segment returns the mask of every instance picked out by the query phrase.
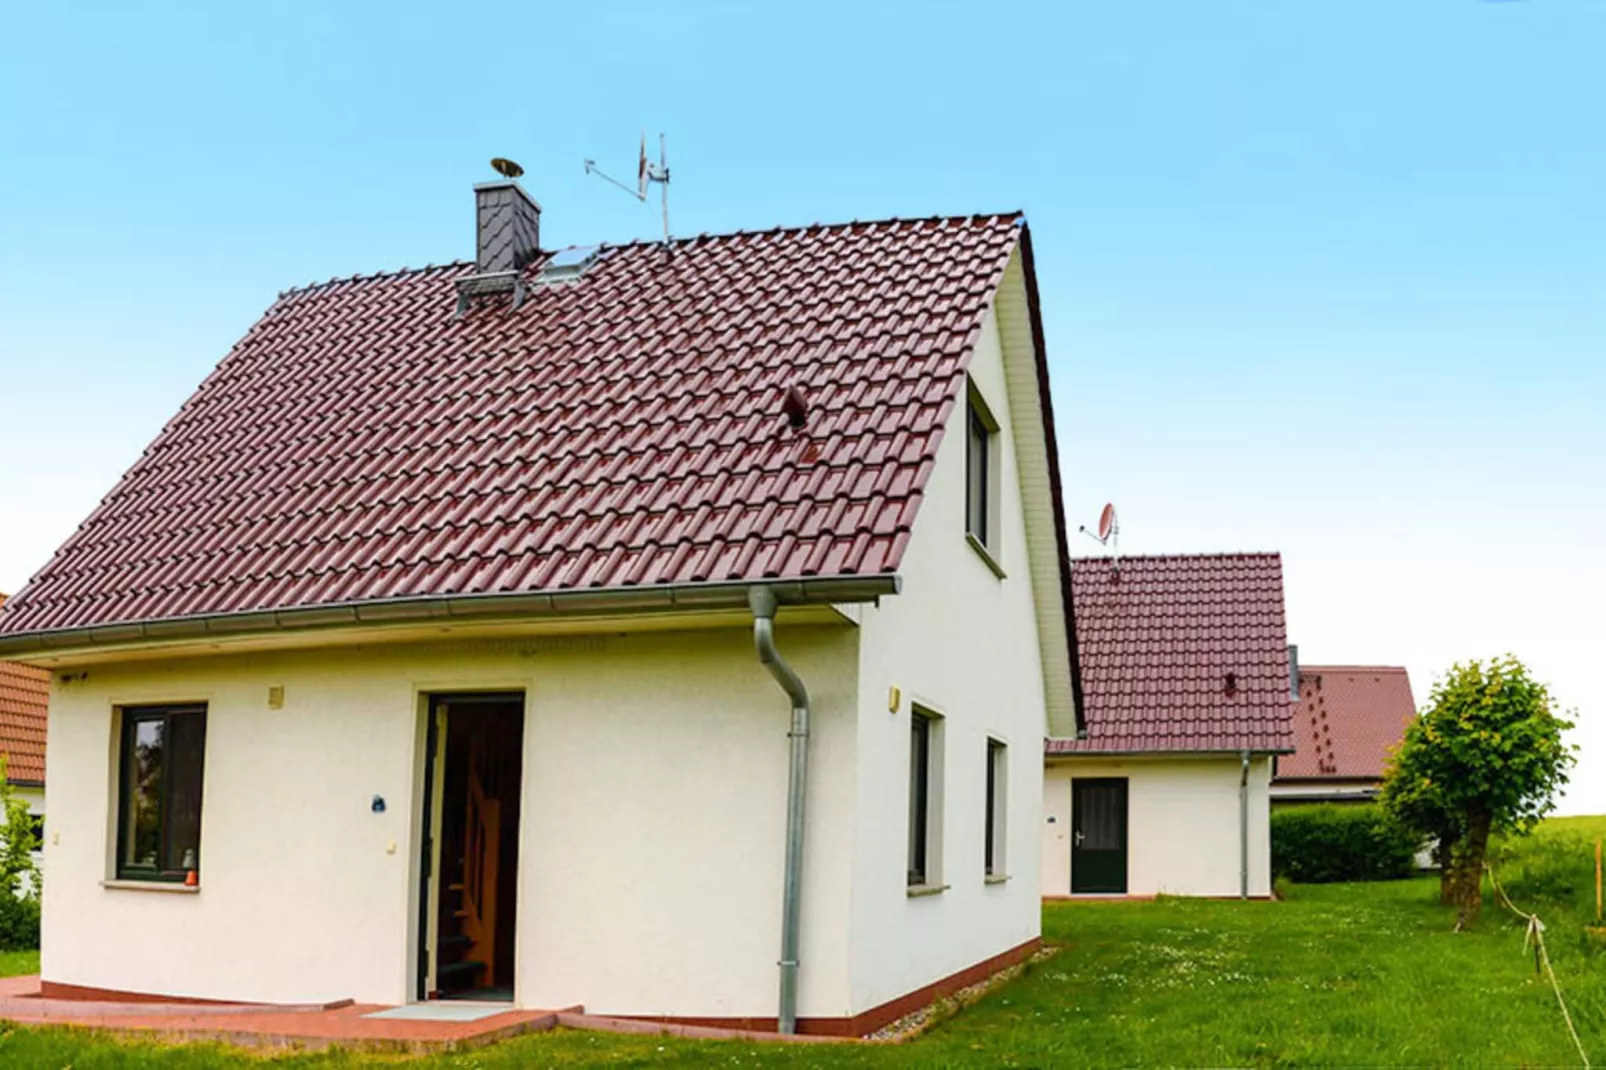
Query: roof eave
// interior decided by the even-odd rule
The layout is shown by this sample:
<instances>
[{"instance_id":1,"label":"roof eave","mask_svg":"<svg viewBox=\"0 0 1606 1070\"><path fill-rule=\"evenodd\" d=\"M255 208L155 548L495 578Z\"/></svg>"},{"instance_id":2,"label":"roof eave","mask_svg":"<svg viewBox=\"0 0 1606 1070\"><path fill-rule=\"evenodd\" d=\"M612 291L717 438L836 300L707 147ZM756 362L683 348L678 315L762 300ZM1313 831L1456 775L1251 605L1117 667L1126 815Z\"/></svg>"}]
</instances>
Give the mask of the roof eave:
<instances>
[{"instance_id":1,"label":"roof eave","mask_svg":"<svg viewBox=\"0 0 1606 1070\"><path fill-rule=\"evenodd\" d=\"M1070 553L1054 413L1051 397L1045 333L1041 311L1041 303L1029 226L1022 219L1020 242L1021 258L1034 351L1051 489L1051 502L1059 557L1061 596L1068 634L1068 649L1075 723L1078 739L1086 736L1087 728L1070 567Z\"/></svg>"},{"instance_id":2,"label":"roof eave","mask_svg":"<svg viewBox=\"0 0 1606 1070\"><path fill-rule=\"evenodd\" d=\"M235 637L358 625L391 625L418 622L486 622L499 620L746 609L750 588L770 587L782 605L821 605L871 602L901 592L902 581L897 574L719 582L505 594L452 595L352 602L283 609L212 614L0 635L0 658L94 648L222 636Z\"/></svg>"}]
</instances>

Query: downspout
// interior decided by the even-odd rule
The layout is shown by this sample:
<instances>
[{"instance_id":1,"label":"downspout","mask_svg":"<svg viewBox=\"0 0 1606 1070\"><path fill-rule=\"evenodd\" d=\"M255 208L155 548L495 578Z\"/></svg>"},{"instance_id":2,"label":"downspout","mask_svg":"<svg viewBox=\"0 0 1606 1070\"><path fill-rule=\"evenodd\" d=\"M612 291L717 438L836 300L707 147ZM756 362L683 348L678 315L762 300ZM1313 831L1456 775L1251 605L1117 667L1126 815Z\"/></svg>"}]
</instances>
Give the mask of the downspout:
<instances>
[{"instance_id":1,"label":"downspout","mask_svg":"<svg viewBox=\"0 0 1606 1070\"><path fill-rule=\"evenodd\" d=\"M1249 895L1249 809L1248 786L1251 758L1251 751L1245 747L1241 752L1240 811L1240 899L1248 900Z\"/></svg>"},{"instance_id":2,"label":"downspout","mask_svg":"<svg viewBox=\"0 0 1606 1070\"><path fill-rule=\"evenodd\" d=\"M806 801L807 750L810 714L809 699L803 682L776 650L774 639L774 618L777 607L776 595L769 587L759 586L749 590L749 604L754 617L754 640L759 660L792 701L790 756L784 874L779 991L778 1033L791 1034L797 1033L797 993L800 905Z\"/></svg>"}]
</instances>

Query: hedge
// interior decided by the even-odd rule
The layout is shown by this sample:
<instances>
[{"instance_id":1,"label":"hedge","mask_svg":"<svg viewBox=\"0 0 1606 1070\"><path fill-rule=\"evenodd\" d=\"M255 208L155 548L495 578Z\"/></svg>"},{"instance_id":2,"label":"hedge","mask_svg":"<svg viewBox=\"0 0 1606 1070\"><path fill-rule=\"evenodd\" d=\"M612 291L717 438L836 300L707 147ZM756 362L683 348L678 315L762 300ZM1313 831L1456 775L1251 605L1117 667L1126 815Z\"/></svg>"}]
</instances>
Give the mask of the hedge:
<instances>
[{"instance_id":1,"label":"hedge","mask_svg":"<svg viewBox=\"0 0 1606 1070\"><path fill-rule=\"evenodd\" d=\"M1414 858L1418 845L1413 835L1400 829L1376 804L1296 804L1273 809L1271 817L1272 864L1275 875L1299 882L1314 883L1400 879L1414 872Z\"/></svg>"},{"instance_id":2,"label":"hedge","mask_svg":"<svg viewBox=\"0 0 1606 1070\"><path fill-rule=\"evenodd\" d=\"M40 946L40 902L38 898L9 895L0 890L0 950L37 950Z\"/></svg>"}]
</instances>

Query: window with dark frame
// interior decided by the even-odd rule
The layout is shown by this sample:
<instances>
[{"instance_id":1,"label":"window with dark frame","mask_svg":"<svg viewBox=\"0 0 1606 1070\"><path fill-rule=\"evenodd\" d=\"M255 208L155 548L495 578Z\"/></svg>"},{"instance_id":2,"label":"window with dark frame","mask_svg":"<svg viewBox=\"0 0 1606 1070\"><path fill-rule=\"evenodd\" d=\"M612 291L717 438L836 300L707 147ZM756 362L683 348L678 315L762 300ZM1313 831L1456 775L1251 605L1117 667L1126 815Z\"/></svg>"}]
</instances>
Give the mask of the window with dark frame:
<instances>
[{"instance_id":1,"label":"window with dark frame","mask_svg":"<svg viewBox=\"0 0 1606 1070\"><path fill-rule=\"evenodd\" d=\"M915 710L911 716L911 746L907 883L911 886L927 884L928 869L929 797L932 718Z\"/></svg>"},{"instance_id":2,"label":"window with dark frame","mask_svg":"<svg viewBox=\"0 0 1606 1070\"><path fill-rule=\"evenodd\" d=\"M991 452L993 430L981 408L972 398L967 411L967 485L966 514L967 530L982 546L988 546L992 534L989 514L991 497Z\"/></svg>"},{"instance_id":3,"label":"window with dark frame","mask_svg":"<svg viewBox=\"0 0 1606 1070\"><path fill-rule=\"evenodd\" d=\"M123 709L119 769L119 828L116 872L119 879L163 881L183 881L191 871L199 872L199 841L206 719L205 706L128 707Z\"/></svg>"},{"instance_id":4,"label":"window with dark frame","mask_svg":"<svg viewBox=\"0 0 1606 1070\"><path fill-rule=\"evenodd\" d=\"M1007 812L1006 783L1007 745L997 740L988 739L987 746L985 837L985 876L1004 876L1005 866L1003 854L1005 817Z\"/></svg>"}]
</instances>

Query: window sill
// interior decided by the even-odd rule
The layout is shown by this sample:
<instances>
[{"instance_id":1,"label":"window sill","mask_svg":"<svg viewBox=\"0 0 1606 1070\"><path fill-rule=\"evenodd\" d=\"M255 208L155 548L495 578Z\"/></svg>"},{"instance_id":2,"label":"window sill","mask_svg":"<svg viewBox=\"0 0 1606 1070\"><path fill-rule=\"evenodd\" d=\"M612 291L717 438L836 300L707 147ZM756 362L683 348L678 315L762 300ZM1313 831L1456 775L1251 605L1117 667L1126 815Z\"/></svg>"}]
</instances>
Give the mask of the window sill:
<instances>
[{"instance_id":1,"label":"window sill","mask_svg":"<svg viewBox=\"0 0 1606 1070\"><path fill-rule=\"evenodd\" d=\"M966 536L966 541L999 580L1007 578L1004 570L986 546L973 534L967 531Z\"/></svg>"},{"instance_id":2,"label":"window sill","mask_svg":"<svg viewBox=\"0 0 1606 1070\"><path fill-rule=\"evenodd\" d=\"M159 881L124 879L107 879L100 882L102 887L108 889L197 895L200 890L199 885L189 885L175 881Z\"/></svg>"},{"instance_id":3,"label":"window sill","mask_svg":"<svg viewBox=\"0 0 1606 1070\"><path fill-rule=\"evenodd\" d=\"M1011 879L1011 875L1007 874L1001 875L986 875L983 882L987 885L1000 885L1006 883Z\"/></svg>"},{"instance_id":4,"label":"window sill","mask_svg":"<svg viewBox=\"0 0 1606 1070\"><path fill-rule=\"evenodd\" d=\"M950 886L946 884L919 884L907 886L906 893L909 898L925 897L939 894L947 890Z\"/></svg>"}]
</instances>

